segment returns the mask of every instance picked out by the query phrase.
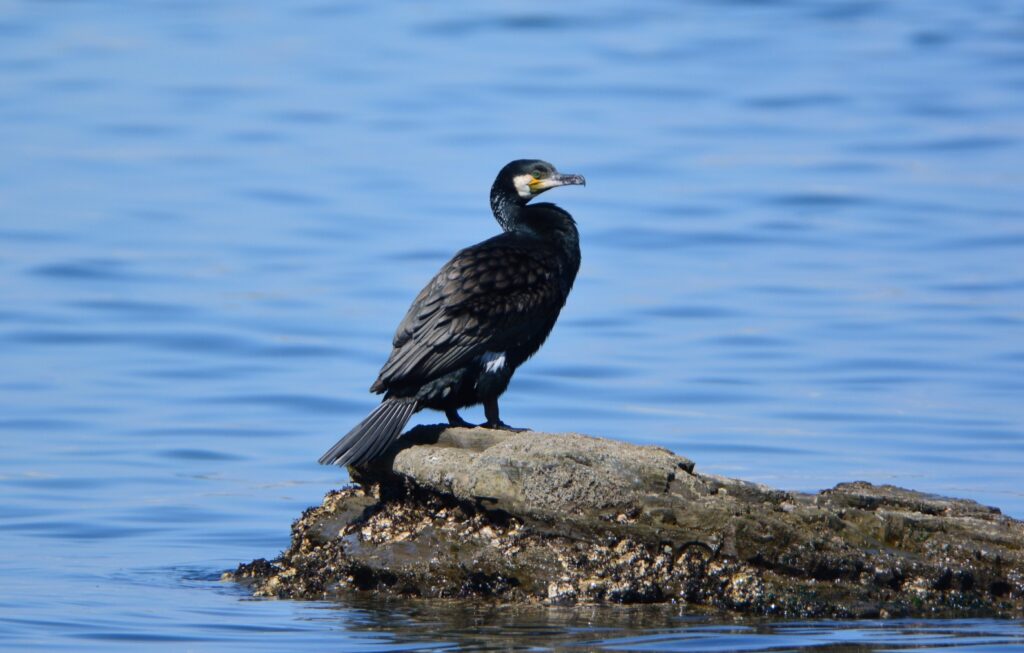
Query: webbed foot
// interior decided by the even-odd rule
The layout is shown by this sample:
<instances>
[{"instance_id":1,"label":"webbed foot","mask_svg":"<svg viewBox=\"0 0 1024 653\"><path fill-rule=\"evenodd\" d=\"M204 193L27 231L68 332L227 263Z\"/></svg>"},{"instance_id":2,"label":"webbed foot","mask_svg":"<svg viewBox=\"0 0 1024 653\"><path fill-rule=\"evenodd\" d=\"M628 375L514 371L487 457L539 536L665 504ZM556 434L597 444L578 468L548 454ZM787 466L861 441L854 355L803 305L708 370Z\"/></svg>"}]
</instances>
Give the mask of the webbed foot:
<instances>
[{"instance_id":1,"label":"webbed foot","mask_svg":"<svg viewBox=\"0 0 1024 653\"><path fill-rule=\"evenodd\" d=\"M456 409L449 409L444 412L449 423L449 427L455 427L474 428L476 425L469 422L462 418L458 413Z\"/></svg>"},{"instance_id":2,"label":"webbed foot","mask_svg":"<svg viewBox=\"0 0 1024 653\"><path fill-rule=\"evenodd\" d=\"M513 427L500 420L495 421L489 421L479 426L483 428L515 432L524 432L532 429L526 428L521 428Z\"/></svg>"},{"instance_id":3,"label":"webbed foot","mask_svg":"<svg viewBox=\"0 0 1024 653\"><path fill-rule=\"evenodd\" d=\"M486 428L516 432L521 432L531 430L524 428L515 428L505 423L500 419L497 398L484 401L485 416L487 421L480 426Z\"/></svg>"}]
</instances>

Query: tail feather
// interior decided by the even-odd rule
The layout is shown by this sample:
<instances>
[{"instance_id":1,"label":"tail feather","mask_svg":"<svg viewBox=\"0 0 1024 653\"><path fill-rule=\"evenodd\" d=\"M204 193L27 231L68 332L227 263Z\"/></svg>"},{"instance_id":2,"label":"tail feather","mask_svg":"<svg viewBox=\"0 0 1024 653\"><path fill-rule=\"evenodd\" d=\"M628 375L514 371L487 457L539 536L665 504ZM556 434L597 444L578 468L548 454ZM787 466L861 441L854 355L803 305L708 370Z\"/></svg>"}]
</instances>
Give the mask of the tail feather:
<instances>
[{"instance_id":1,"label":"tail feather","mask_svg":"<svg viewBox=\"0 0 1024 653\"><path fill-rule=\"evenodd\" d=\"M354 438L351 446L346 453L349 462L339 464L359 464L372 460L380 446L388 446L399 436L407 418L401 418L400 414L403 408L403 404L398 402L384 402L379 410L375 410L366 420L358 441Z\"/></svg>"},{"instance_id":2,"label":"tail feather","mask_svg":"<svg viewBox=\"0 0 1024 653\"><path fill-rule=\"evenodd\" d=\"M387 398L380 405L329 449L319 460L320 464L336 464L340 466L358 465L368 462L384 452L391 443L398 438L407 422L416 409L416 400L411 398Z\"/></svg>"},{"instance_id":3,"label":"tail feather","mask_svg":"<svg viewBox=\"0 0 1024 653\"><path fill-rule=\"evenodd\" d=\"M384 454L390 447L394 441L401 436L406 424L412 415L417 409L415 404L404 403L396 406L395 411L390 418L396 422L394 438L386 439L378 439L366 455L367 459L371 460Z\"/></svg>"}]
</instances>

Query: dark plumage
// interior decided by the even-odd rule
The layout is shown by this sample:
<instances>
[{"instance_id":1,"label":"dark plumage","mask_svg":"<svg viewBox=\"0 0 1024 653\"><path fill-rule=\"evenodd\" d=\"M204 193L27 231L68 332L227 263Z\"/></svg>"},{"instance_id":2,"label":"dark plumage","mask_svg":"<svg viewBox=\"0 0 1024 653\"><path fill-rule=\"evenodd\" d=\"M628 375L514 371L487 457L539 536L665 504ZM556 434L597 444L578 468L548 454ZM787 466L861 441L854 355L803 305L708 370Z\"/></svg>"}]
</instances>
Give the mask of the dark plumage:
<instances>
[{"instance_id":1,"label":"dark plumage","mask_svg":"<svg viewBox=\"0 0 1024 653\"><path fill-rule=\"evenodd\" d=\"M399 435L412 414L424 407L444 411L451 425L468 426L457 413L459 408L483 403L488 428L512 429L500 420L497 399L505 391L516 368L536 352L550 333L568 296L580 264L579 234L570 214L551 203L526 204L535 196L555 186L586 183L582 176L559 174L551 164L537 160L516 160L503 167L491 188L491 208L504 233L458 252L419 293L395 333L392 352L370 391L385 394L382 403L320 458L321 464L360 465L382 454Z\"/></svg>"}]
</instances>

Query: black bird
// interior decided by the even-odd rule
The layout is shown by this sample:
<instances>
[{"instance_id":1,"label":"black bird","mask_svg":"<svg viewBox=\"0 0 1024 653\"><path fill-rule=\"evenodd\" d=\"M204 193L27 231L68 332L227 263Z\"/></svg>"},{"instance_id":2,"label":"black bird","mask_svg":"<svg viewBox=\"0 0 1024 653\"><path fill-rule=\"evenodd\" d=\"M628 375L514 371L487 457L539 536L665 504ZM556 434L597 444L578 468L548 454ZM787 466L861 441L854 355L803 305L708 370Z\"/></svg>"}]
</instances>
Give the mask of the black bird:
<instances>
[{"instance_id":1,"label":"black bird","mask_svg":"<svg viewBox=\"0 0 1024 653\"><path fill-rule=\"evenodd\" d=\"M573 285L581 260L577 227L570 214L552 203L527 204L532 198L556 186L586 184L582 175L561 174L549 163L538 160L513 160L498 173L490 194L491 209L504 233L459 251L419 293L396 331L391 354L370 390L385 395L381 404L319 459L320 464L360 465L382 454L398 436L413 413L425 408L444 411L451 426L472 426L460 417L457 409L483 402L487 428L515 430L499 419L498 398L506 389L515 370L539 349L552 329Z\"/></svg>"}]
</instances>

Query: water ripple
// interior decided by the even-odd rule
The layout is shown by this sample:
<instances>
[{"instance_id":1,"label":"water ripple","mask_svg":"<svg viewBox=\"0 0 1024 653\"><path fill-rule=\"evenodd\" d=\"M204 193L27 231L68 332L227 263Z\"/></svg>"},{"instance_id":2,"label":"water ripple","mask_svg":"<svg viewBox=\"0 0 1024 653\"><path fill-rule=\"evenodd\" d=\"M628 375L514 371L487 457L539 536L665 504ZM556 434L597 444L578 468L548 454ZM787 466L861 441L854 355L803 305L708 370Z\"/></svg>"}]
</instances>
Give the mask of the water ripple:
<instances>
[{"instance_id":1,"label":"water ripple","mask_svg":"<svg viewBox=\"0 0 1024 653\"><path fill-rule=\"evenodd\" d=\"M558 608L350 597L335 603L250 600L244 588L217 580L219 571L284 548L290 521L345 477L314 462L334 431L365 415L377 400L365 390L412 295L452 251L495 233L482 211L496 167L516 156L540 156L588 177L588 188L545 195L574 213L582 236L583 266L562 317L540 355L519 371L501 405L512 423L615 436L691 454L704 471L745 477L792 489L817 489L857 477L972 498L1023 517L1024 414L1022 177L1022 15L1014 2L746 0L505 6L458 3L205 3L164 3L6 3L0 19L0 140L10 165L0 166L0 482L5 555L0 562L0 640L11 649L414 650L610 649L615 650L894 650L964 646L1009 653L1024 646L1020 623L995 621L737 622L675 606Z\"/></svg>"},{"instance_id":2,"label":"water ripple","mask_svg":"<svg viewBox=\"0 0 1024 653\"><path fill-rule=\"evenodd\" d=\"M287 394L253 394L251 395L231 395L203 398L204 402L220 404L234 404L281 408L300 414L335 414L347 415L367 409L366 402L351 401L330 397L323 397L311 395Z\"/></svg>"},{"instance_id":3,"label":"water ripple","mask_svg":"<svg viewBox=\"0 0 1024 653\"><path fill-rule=\"evenodd\" d=\"M262 357L327 357L345 355L349 350L329 345L306 343L269 343L262 339L258 340L241 336L207 332L193 332L143 333L131 332L35 330L31 331L15 331L8 334L6 339L14 343L42 345L94 346L103 345L118 347L129 345L172 351L239 356L243 358Z\"/></svg>"},{"instance_id":4,"label":"water ripple","mask_svg":"<svg viewBox=\"0 0 1024 653\"><path fill-rule=\"evenodd\" d=\"M130 268L125 261L111 259L100 258L96 259L86 259L41 265L30 270L31 274L63 280L137 282L144 280L137 271Z\"/></svg>"}]
</instances>

